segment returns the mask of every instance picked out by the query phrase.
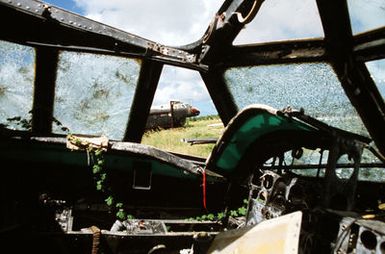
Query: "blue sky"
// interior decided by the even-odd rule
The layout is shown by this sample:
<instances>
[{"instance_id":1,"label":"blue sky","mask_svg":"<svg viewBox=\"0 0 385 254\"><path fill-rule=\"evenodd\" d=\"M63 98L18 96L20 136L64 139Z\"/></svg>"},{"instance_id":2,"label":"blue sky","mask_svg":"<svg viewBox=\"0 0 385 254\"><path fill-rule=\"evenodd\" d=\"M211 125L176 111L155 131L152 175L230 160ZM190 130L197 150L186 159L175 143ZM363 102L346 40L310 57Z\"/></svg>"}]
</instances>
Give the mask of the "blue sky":
<instances>
[{"instance_id":1,"label":"blue sky","mask_svg":"<svg viewBox=\"0 0 385 254\"><path fill-rule=\"evenodd\" d=\"M44 2L51 4L56 6L79 14L83 14L84 12L84 10L83 10L77 6L75 2L71 0L45 0Z\"/></svg>"}]
</instances>

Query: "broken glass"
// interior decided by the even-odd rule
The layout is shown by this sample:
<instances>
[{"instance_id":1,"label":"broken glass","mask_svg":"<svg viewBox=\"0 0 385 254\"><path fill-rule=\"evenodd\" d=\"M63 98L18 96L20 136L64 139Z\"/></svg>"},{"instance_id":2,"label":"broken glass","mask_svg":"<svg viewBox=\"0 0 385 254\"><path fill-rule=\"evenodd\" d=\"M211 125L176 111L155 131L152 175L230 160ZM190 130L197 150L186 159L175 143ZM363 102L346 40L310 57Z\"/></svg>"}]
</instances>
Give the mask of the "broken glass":
<instances>
[{"instance_id":1,"label":"broken glass","mask_svg":"<svg viewBox=\"0 0 385 254\"><path fill-rule=\"evenodd\" d=\"M8 42L0 41L0 126L17 130L31 130L31 113L32 108L35 70L35 52L34 48Z\"/></svg>"},{"instance_id":2,"label":"broken glass","mask_svg":"<svg viewBox=\"0 0 385 254\"><path fill-rule=\"evenodd\" d=\"M293 167L290 171L296 174L304 176L315 177L324 177L325 173L325 166L327 162L329 151L325 150L317 149L313 150L305 148L302 148L298 150L289 151L284 154L284 165L290 165ZM306 165L312 165L308 168L304 168L298 169L297 166L303 166Z\"/></svg>"},{"instance_id":3,"label":"broken glass","mask_svg":"<svg viewBox=\"0 0 385 254\"><path fill-rule=\"evenodd\" d=\"M368 168L362 168L360 169L358 179L361 181L380 182L384 183L385 181L385 172L383 167L372 167Z\"/></svg>"},{"instance_id":4,"label":"broken glass","mask_svg":"<svg viewBox=\"0 0 385 254\"><path fill-rule=\"evenodd\" d=\"M67 52L61 52L59 56L59 60L56 84L55 96L54 117L72 133L94 135L104 135L111 139L121 140L124 135L138 79L141 62L138 60L112 56L99 55L83 53ZM60 127L54 124L53 129L53 133L65 133Z\"/></svg>"},{"instance_id":5,"label":"broken glass","mask_svg":"<svg viewBox=\"0 0 385 254\"><path fill-rule=\"evenodd\" d=\"M264 1L259 11L252 22L246 25L234 41L235 45L255 43L274 41L294 39L310 38L323 37L324 35L316 3L314 0L293 0L289 1L283 0L267 0L269 1Z\"/></svg>"},{"instance_id":6,"label":"broken glass","mask_svg":"<svg viewBox=\"0 0 385 254\"><path fill-rule=\"evenodd\" d=\"M363 168L360 169L359 174L359 180L364 181L381 182L385 182L385 172L384 167L378 167L374 166L375 164L380 165L378 164L382 164L382 161L377 158L372 152L367 149L364 149L361 158L361 163L373 164L371 166ZM377 150L379 149L373 144L374 149Z\"/></svg>"},{"instance_id":7,"label":"broken glass","mask_svg":"<svg viewBox=\"0 0 385 254\"><path fill-rule=\"evenodd\" d=\"M284 165L291 165L292 167L291 172L300 175L314 177L318 176L323 177L325 176L325 167L313 168L309 167L309 168L296 169L296 165L307 165L305 164L316 165L318 163L326 165L328 158L329 151L325 150L323 151L319 149L311 150L303 148L303 155L298 159L293 158L293 152L291 151L284 153ZM377 167L376 164L378 165L382 162L368 150L364 148L361 159L361 163L366 164L373 164L365 167L360 167L358 177L359 181L385 182L385 173L383 167ZM351 165L351 167L337 167L335 171L336 175L339 179L349 179L354 171L354 162L350 159L348 155L345 154L339 158L337 163L347 165Z\"/></svg>"},{"instance_id":8,"label":"broken glass","mask_svg":"<svg viewBox=\"0 0 385 254\"><path fill-rule=\"evenodd\" d=\"M361 33L370 30L382 27L385 25L385 1L381 0L348 0L348 6L353 34Z\"/></svg>"},{"instance_id":9,"label":"broken glass","mask_svg":"<svg viewBox=\"0 0 385 254\"><path fill-rule=\"evenodd\" d=\"M368 133L357 113L351 104L330 65L323 63L306 63L304 64L295 64L275 65L244 67L231 68L226 71L224 75L228 87L238 108L241 109L251 104L265 104L273 107L277 109L282 109L289 106L294 109L303 108L306 114L335 127L363 135L368 136Z\"/></svg>"},{"instance_id":10,"label":"broken glass","mask_svg":"<svg viewBox=\"0 0 385 254\"><path fill-rule=\"evenodd\" d=\"M384 100L385 100L385 59L380 59L382 60L378 60L367 62L366 61L366 65L370 73L372 78L376 84L378 89Z\"/></svg>"}]
</instances>

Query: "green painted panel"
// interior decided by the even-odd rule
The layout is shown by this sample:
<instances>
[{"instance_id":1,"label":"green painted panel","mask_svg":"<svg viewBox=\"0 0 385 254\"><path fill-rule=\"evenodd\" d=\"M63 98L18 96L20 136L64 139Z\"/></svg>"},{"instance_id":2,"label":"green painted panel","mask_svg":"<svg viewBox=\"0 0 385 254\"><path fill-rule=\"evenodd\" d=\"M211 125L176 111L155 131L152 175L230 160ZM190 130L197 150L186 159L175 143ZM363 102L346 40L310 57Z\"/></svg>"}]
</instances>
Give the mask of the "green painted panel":
<instances>
[{"instance_id":1,"label":"green painted panel","mask_svg":"<svg viewBox=\"0 0 385 254\"><path fill-rule=\"evenodd\" d=\"M303 130L308 131L312 130L312 128L300 122L294 120L279 116L266 113L262 113L252 117L248 120L235 132L230 141L227 145L223 151L216 164L216 166L228 173L234 170L239 161L252 143L257 139L262 136L269 133L279 130Z\"/></svg>"}]
</instances>

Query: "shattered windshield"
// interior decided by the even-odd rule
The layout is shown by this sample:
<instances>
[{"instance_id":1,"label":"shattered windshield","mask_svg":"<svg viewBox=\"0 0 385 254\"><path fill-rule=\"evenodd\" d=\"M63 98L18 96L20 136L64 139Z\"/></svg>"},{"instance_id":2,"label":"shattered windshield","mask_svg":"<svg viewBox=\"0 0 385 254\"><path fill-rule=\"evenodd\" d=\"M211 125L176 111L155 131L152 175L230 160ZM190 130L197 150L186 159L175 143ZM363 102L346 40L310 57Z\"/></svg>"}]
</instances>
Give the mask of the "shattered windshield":
<instances>
[{"instance_id":1,"label":"shattered windshield","mask_svg":"<svg viewBox=\"0 0 385 254\"><path fill-rule=\"evenodd\" d=\"M335 127L363 135L368 136L368 133L357 113L351 104L331 67L325 63L307 63L305 64L296 64L274 65L230 68L224 74L226 83L238 108L241 109L248 105L257 103L271 106L278 109L282 109L289 106L298 110L303 107L305 113Z\"/></svg>"},{"instance_id":2,"label":"shattered windshield","mask_svg":"<svg viewBox=\"0 0 385 254\"><path fill-rule=\"evenodd\" d=\"M0 41L0 124L8 128L18 130L30 130L31 118L30 113L32 109L35 71L35 51L33 48L16 44L3 41Z\"/></svg>"},{"instance_id":3,"label":"shattered windshield","mask_svg":"<svg viewBox=\"0 0 385 254\"><path fill-rule=\"evenodd\" d=\"M84 53L65 52L61 52L59 56L59 60L56 84L54 111L54 118L73 133L95 135L105 135L111 139L121 140L124 135L130 110L138 79L141 61L140 60L123 58L112 56L97 55ZM53 124L53 133L64 133L60 126Z\"/></svg>"}]
</instances>

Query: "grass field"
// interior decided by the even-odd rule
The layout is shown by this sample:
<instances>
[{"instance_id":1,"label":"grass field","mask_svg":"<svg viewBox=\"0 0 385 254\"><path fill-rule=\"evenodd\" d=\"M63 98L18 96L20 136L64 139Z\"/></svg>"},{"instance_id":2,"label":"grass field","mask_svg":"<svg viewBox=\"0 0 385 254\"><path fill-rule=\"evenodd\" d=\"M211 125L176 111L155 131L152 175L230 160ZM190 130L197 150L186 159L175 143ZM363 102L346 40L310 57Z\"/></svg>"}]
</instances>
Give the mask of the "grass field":
<instances>
[{"instance_id":1,"label":"grass field","mask_svg":"<svg viewBox=\"0 0 385 254\"><path fill-rule=\"evenodd\" d=\"M184 127L169 129L164 129L156 131L147 131L142 138L142 143L156 147L167 151L191 155L206 158L210 153L214 145L215 144L201 144L191 145L188 143L182 141L183 139L198 138L218 138L224 130L223 125L216 125L222 123L219 117L201 117L197 118L189 119Z\"/></svg>"}]
</instances>

